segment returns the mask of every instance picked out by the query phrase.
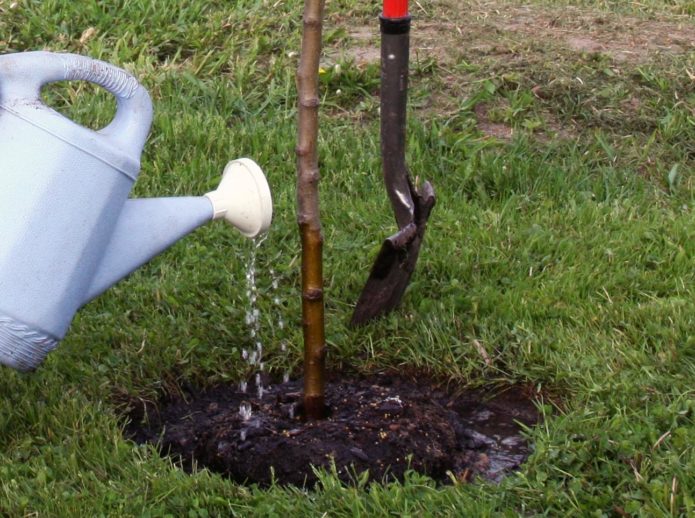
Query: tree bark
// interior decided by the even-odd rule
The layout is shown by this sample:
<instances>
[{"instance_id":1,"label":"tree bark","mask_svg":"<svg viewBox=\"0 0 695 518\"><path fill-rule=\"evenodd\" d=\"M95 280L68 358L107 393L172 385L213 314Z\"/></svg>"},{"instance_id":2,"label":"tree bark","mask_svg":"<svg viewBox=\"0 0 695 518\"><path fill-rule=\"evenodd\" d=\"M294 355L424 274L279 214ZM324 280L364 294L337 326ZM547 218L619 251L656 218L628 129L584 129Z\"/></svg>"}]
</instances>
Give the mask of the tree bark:
<instances>
[{"instance_id":1,"label":"tree bark","mask_svg":"<svg viewBox=\"0 0 695 518\"><path fill-rule=\"evenodd\" d=\"M326 353L322 259L323 239L320 220L318 183L320 178L317 151L319 100L318 84L319 64L322 41L322 25L325 0L305 0L301 56L296 78L298 94L297 191L297 214L302 246L302 308L304 343L304 413L307 419L321 419L325 413L325 357Z\"/></svg>"}]
</instances>

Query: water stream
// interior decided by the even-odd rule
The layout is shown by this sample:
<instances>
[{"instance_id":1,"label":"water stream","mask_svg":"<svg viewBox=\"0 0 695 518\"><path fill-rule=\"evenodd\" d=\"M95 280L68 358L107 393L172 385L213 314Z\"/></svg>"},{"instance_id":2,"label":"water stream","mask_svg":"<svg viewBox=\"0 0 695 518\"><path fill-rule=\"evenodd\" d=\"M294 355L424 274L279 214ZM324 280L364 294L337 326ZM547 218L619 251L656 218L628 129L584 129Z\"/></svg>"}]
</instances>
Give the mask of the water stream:
<instances>
[{"instance_id":1,"label":"water stream","mask_svg":"<svg viewBox=\"0 0 695 518\"><path fill-rule=\"evenodd\" d=\"M251 350L243 348L241 354L242 358L247 364L252 372L256 372L255 382L258 397L262 398L264 390L262 383L262 378L258 372L263 369L263 344L260 333L261 321L260 310L258 304L257 267L257 251L267 237L267 234L259 238L255 238L252 243L251 250L246 267L246 287L247 309L245 317L245 323L248 329L249 337L254 346ZM244 380L240 382L239 388L241 392L245 393L248 389L248 382Z\"/></svg>"},{"instance_id":2,"label":"water stream","mask_svg":"<svg viewBox=\"0 0 695 518\"><path fill-rule=\"evenodd\" d=\"M248 337L253 345L249 348L244 347L241 352L242 360L246 362L248 370L253 377L257 399L262 399L268 388L263 383L264 378L262 374L265 370L264 351L263 331L261 327L261 311L259 305L259 296L265 295L259 287L259 278L257 266L257 260L258 250L268 237L266 233L263 237L254 239L251 248L246 265L246 299L247 309L245 317L245 323L248 330ZM270 277L270 286L266 294L272 301L272 310L276 315L274 322L278 331L282 332L286 326L282 313L282 300L278 293L280 282L280 274L270 267L268 273ZM239 383L239 390L245 394L249 389L249 382L245 380ZM288 349L287 342L283 339L279 343L281 354L286 355ZM283 383L289 382L290 377L289 369L283 373Z\"/></svg>"},{"instance_id":3,"label":"water stream","mask_svg":"<svg viewBox=\"0 0 695 518\"><path fill-rule=\"evenodd\" d=\"M271 268L269 271L271 278L271 294L273 297L273 306L277 316L276 324L279 331L284 330L285 324L281 310L282 303L281 299L278 295L280 277L275 270ZM286 356L287 350L287 341L281 338L280 345L280 349L283 355ZM289 382L290 376L289 368L283 374L283 383Z\"/></svg>"}]
</instances>

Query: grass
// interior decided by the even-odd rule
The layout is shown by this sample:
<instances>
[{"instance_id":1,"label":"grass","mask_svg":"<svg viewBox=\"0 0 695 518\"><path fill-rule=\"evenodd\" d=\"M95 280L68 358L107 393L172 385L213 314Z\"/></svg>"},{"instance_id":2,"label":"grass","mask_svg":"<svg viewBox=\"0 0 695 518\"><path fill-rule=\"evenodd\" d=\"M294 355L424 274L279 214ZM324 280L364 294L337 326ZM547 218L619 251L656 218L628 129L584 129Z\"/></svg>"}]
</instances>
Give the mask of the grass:
<instances>
[{"instance_id":1,"label":"grass","mask_svg":"<svg viewBox=\"0 0 695 518\"><path fill-rule=\"evenodd\" d=\"M519 7L513 2L473 2L458 19L463 43L442 30L444 52L424 52L413 59L409 155L412 172L434 183L439 195L417 270L400 311L360 330L345 326L381 241L395 229L378 170L378 66L361 63L351 54L354 27L373 27L377 8L351 0L328 1L327 50L322 78L321 189L326 252L327 326L331 368L368 372L384 368L417 368L462 386L504 381L529 383L564 400L561 406L541 401L546 423L528 432L536 450L521 472L498 485L461 485L442 488L414 473L403 484L343 486L331 473L322 474L320 489L311 493L277 487L266 490L238 486L203 470L188 476L150 449L123 439L118 408L130 397L155 398L186 383L207 384L237 380L246 373L239 351L250 342L245 325L245 263L253 246L220 224L203 228L81 310L60 348L31 376L4 370L0 385L0 513L9 516L316 516L449 515L686 516L695 514L695 445L694 227L695 54L655 49L622 62L608 52L573 51L559 41L499 28L494 21ZM0 1L0 52L46 48L76 52L111 61L132 71L153 94L155 119L135 197L197 194L212 189L226 160L249 155L265 166L274 194L275 220L267 241L257 249L264 339L270 369L300 371L301 345L298 281L299 244L294 217L295 71L300 29L300 3L247 0L226 3L141 1L103 2ZM562 2L604 21L618 35L625 20L692 25L692 1L588 2ZM44 99L76 120L99 128L116 109L108 96L80 83L48 87ZM593 31L595 26L563 17L557 2L532 2L532 11L559 20L563 31ZM451 9L461 4L444 2L415 11L419 24L451 22ZM484 131L483 122L510 130L511 138L497 138ZM488 367L474 345L476 341L487 349L493 363ZM96 29L90 39L79 41L89 27ZM279 353L282 340L289 344L289 354ZM272 290L271 267L280 285Z\"/></svg>"}]
</instances>

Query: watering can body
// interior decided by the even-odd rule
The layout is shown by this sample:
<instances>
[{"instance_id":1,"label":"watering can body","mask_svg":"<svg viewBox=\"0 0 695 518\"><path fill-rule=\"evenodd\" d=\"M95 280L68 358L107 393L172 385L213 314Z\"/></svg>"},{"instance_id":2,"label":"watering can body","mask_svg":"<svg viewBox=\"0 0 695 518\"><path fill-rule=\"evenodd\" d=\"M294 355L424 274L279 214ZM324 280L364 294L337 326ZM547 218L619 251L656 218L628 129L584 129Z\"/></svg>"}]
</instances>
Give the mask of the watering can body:
<instances>
[{"instance_id":1,"label":"watering can body","mask_svg":"<svg viewBox=\"0 0 695 518\"><path fill-rule=\"evenodd\" d=\"M129 74L106 63L81 56L43 52L29 52L0 56L0 363L25 371L34 369L65 335L75 312L84 304L151 258L202 224L213 219L222 209L215 206L214 196L127 200L140 168L139 159L152 121L152 105L146 90ZM96 131L80 126L43 104L40 98L41 86L61 80L86 80L101 86L116 97L117 109L114 120L102 130ZM269 226L269 193L268 198L260 226ZM265 179L254 170L254 180L263 184Z\"/></svg>"}]
</instances>

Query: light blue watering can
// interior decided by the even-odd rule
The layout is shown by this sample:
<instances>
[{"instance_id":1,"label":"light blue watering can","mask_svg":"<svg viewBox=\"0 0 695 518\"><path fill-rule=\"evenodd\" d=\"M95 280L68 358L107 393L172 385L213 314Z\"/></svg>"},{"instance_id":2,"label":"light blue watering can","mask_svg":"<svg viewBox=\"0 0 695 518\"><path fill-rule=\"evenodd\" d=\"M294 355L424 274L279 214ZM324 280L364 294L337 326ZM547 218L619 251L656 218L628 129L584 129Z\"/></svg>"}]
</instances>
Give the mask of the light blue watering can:
<instances>
[{"instance_id":1,"label":"light blue watering can","mask_svg":"<svg viewBox=\"0 0 695 518\"><path fill-rule=\"evenodd\" d=\"M268 229L273 212L269 187L261 169L249 158L229 162L217 190L200 197L188 197L127 200L140 168L139 158L151 125L152 107L148 93L130 74L106 63L81 56L43 52L28 52L0 56L0 363L22 371L35 369L64 336L77 309L208 220L223 218L252 238ZM117 111L113 122L96 132L76 124L42 103L39 92L44 84L65 80L85 80L101 86L117 98Z\"/></svg>"}]
</instances>

